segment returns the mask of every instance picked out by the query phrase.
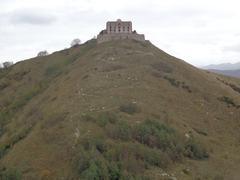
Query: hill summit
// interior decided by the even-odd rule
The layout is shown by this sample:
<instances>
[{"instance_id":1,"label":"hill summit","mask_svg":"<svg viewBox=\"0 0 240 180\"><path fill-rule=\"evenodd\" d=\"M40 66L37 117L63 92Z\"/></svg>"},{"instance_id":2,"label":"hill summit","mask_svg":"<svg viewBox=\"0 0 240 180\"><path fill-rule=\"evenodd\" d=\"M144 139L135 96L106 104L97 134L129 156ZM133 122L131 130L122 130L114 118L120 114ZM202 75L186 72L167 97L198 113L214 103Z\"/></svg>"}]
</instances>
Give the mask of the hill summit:
<instances>
[{"instance_id":1,"label":"hill summit","mask_svg":"<svg viewBox=\"0 0 240 180\"><path fill-rule=\"evenodd\" d=\"M66 180L89 179L154 179L158 180L165 179L229 179L233 180L240 178L240 145L239 141L240 113L240 80L218 75L200 70L162 51L147 41L138 41L126 39L106 42L99 44L95 40L91 40L81 45L57 52L47 56L39 57L20 62L9 68L0 71L0 179L62 179Z\"/></svg>"}]
</instances>

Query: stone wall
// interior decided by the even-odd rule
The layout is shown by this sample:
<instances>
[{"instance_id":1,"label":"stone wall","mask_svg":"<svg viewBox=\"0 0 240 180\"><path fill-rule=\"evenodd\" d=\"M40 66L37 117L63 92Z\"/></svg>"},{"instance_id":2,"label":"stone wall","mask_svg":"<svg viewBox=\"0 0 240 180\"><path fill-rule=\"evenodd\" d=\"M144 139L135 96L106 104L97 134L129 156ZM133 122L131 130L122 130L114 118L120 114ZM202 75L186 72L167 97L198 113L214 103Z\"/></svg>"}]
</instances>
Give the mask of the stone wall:
<instances>
[{"instance_id":1,"label":"stone wall","mask_svg":"<svg viewBox=\"0 0 240 180\"><path fill-rule=\"evenodd\" d=\"M133 34L121 33L117 33L119 34L106 34L98 35L97 38L97 42L100 43L101 43L114 40L129 39L133 39L139 41L145 41L145 36L142 34L135 34L131 33Z\"/></svg>"}]
</instances>

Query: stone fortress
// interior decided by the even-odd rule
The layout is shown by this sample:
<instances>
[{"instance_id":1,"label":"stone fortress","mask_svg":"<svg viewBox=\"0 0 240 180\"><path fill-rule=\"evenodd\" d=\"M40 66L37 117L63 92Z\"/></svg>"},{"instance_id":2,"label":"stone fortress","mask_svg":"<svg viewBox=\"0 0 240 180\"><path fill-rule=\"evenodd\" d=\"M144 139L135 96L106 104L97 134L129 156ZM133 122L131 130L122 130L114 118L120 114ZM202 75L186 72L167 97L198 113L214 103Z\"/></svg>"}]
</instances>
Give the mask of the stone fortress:
<instances>
[{"instance_id":1,"label":"stone fortress","mask_svg":"<svg viewBox=\"0 0 240 180\"><path fill-rule=\"evenodd\" d=\"M120 19L116 20L118 21L111 21L107 22L106 27L106 29L101 31L97 37L97 42L100 43L114 40L127 39L133 39L139 41L145 41L145 37L143 34L139 34L134 30L133 32L132 27L132 22L130 21L123 21Z\"/></svg>"}]
</instances>

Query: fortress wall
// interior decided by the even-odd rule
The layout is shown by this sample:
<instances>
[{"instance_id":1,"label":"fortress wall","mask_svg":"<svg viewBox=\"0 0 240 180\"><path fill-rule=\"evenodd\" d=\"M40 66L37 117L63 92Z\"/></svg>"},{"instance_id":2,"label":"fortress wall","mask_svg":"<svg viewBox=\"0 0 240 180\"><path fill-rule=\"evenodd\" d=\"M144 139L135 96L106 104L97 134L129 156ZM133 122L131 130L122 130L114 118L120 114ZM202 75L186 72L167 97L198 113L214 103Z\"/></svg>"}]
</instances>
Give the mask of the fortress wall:
<instances>
[{"instance_id":1,"label":"fortress wall","mask_svg":"<svg viewBox=\"0 0 240 180\"><path fill-rule=\"evenodd\" d=\"M115 40L126 39L133 39L139 41L145 41L145 36L142 34L133 34L121 33L117 33L115 34L103 34L98 35L97 40L98 44L99 43Z\"/></svg>"}]
</instances>

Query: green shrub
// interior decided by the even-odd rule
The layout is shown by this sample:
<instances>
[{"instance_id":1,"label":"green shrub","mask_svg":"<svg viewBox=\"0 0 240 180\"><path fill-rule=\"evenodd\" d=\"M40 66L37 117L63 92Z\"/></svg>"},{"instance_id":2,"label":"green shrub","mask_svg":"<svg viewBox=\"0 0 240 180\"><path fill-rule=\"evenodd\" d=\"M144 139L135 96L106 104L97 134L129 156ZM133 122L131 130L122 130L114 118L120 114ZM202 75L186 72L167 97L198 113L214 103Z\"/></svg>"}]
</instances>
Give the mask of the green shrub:
<instances>
[{"instance_id":1,"label":"green shrub","mask_svg":"<svg viewBox=\"0 0 240 180\"><path fill-rule=\"evenodd\" d=\"M78 174L82 174L80 173L84 172L87 168L88 170L90 159L91 158L89 152L81 149L79 151L79 157L77 157L75 164Z\"/></svg>"},{"instance_id":2,"label":"green shrub","mask_svg":"<svg viewBox=\"0 0 240 180\"><path fill-rule=\"evenodd\" d=\"M166 76L164 76L164 79L168 80L170 84L176 87L179 87L181 83L181 82L173 78Z\"/></svg>"},{"instance_id":3,"label":"green shrub","mask_svg":"<svg viewBox=\"0 0 240 180\"><path fill-rule=\"evenodd\" d=\"M92 115L88 114L83 115L82 118L85 121L92 122L97 124L102 127L104 127L108 124L111 123L109 124L113 124L117 122L118 120L117 116L113 113L107 112L103 112L105 113L102 113L96 117Z\"/></svg>"},{"instance_id":4,"label":"green shrub","mask_svg":"<svg viewBox=\"0 0 240 180\"><path fill-rule=\"evenodd\" d=\"M172 128L155 120L147 120L142 123L137 125L134 129L133 135L134 139L138 141L139 143L147 145L147 146L152 148L156 148L162 152L163 152L173 161L177 161L182 159L184 150L184 145L183 140L179 134Z\"/></svg>"},{"instance_id":5,"label":"green shrub","mask_svg":"<svg viewBox=\"0 0 240 180\"><path fill-rule=\"evenodd\" d=\"M27 136L31 129L29 128L25 128L27 129L24 129L18 133L16 134L12 137L11 138L8 142L7 140L8 143L4 144L1 144L0 149L0 159L7 153L9 149L10 149L17 143L21 140L25 138Z\"/></svg>"},{"instance_id":6,"label":"green shrub","mask_svg":"<svg viewBox=\"0 0 240 180\"><path fill-rule=\"evenodd\" d=\"M136 104L134 103L130 103L122 105L119 107L119 109L122 113L123 112L133 115L132 114L138 113L140 110Z\"/></svg>"},{"instance_id":7,"label":"green shrub","mask_svg":"<svg viewBox=\"0 0 240 180\"><path fill-rule=\"evenodd\" d=\"M79 174L81 178L86 179L92 180L97 179L95 180L104 179L108 179L108 177L112 176L115 174L116 176L116 169L114 172L114 169L110 166L108 161L105 160L102 156L92 149L91 151L82 150L81 149L79 158L77 160L76 167L77 165L78 174Z\"/></svg>"},{"instance_id":8,"label":"green shrub","mask_svg":"<svg viewBox=\"0 0 240 180\"><path fill-rule=\"evenodd\" d=\"M111 138L126 141L130 140L132 135L132 130L131 128L126 121L119 121L119 122L113 125L108 125L106 128L107 135Z\"/></svg>"},{"instance_id":9,"label":"green shrub","mask_svg":"<svg viewBox=\"0 0 240 180\"><path fill-rule=\"evenodd\" d=\"M227 82L226 81L219 78L216 79L218 80L226 85L230 87L235 91L238 93L240 93L240 87L234 84Z\"/></svg>"},{"instance_id":10,"label":"green shrub","mask_svg":"<svg viewBox=\"0 0 240 180\"><path fill-rule=\"evenodd\" d=\"M239 93L240 93L240 87L234 84L228 83L229 86L235 91Z\"/></svg>"},{"instance_id":11,"label":"green shrub","mask_svg":"<svg viewBox=\"0 0 240 180\"><path fill-rule=\"evenodd\" d=\"M108 148L106 143L103 137L99 136L97 137L86 137L82 138L79 142L80 143L80 147L83 148L84 151L97 151L97 152L102 154L103 153L108 149L106 148Z\"/></svg>"},{"instance_id":12,"label":"green shrub","mask_svg":"<svg viewBox=\"0 0 240 180\"><path fill-rule=\"evenodd\" d=\"M186 82L182 82L182 86L180 86L188 92L191 93L192 91L189 86L184 83Z\"/></svg>"},{"instance_id":13,"label":"green shrub","mask_svg":"<svg viewBox=\"0 0 240 180\"><path fill-rule=\"evenodd\" d=\"M45 76L50 77L55 77L59 75L60 73L61 75L61 70L59 66L57 65L53 65L48 67L47 68L45 71Z\"/></svg>"},{"instance_id":14,"label":"green shrub","mask_svg":"<svg viewBox=\"0 0 240 180\"><path fill-rule=\"evenodd\" d=\"M12 100L5 99L4 104L4 109L0 110L0 120L1 118L0 125L0 137L4 131L4 128L7 123L12 119L17 111L18 111L29 102L32 98L45 90L47 86L43 83L40 83L30 88L29 89L24 91L24 93L16 97L15 98L14 96Z\"/></svg>"},{"instance_id":15,"label":"green shrub","mask_svg":"<svg viewBox=\"0 0 240 180\"><path fill-rule=\"evenodd\" d=\"M201 135L206 136L209 134L205 131L201 129L195 128L193 128L194 131Z\"/></svg>"},{"instance_id":16,"label":"green shrub","mask_svg":"<svg viewBox=\"0 0 240 180\"><path fill-rule=\"evenodd\" d=\"M168 64L161 62L157 62L159 63L152 64L152 68L153 68L158 71L166 73L172 73L173 71L173 70Z\"/></svg>"},{"instance_id":17,"label":"green shrub","mask_svg":"<svg viewBox=\"0 0 240 180\"><path fill-rule=\"evenodd\" d=\"M231 107L240 108L240 105L237 105L232 98L224 96L219 98L218 99L218 100L224 102L226 104L227 104L228 107Z\"/></svg>"},{"instance_id":18,"label":"green shrub","mask_svg":"<svg viewBox=\"0 0 240 180\"><path fill-rule=\"evenodd\" d=\"M16 169L10 169L2 168L0 171L0 179L3 180L20 180L22 179L22 175L20 171Z\"/></svg>"},{"instance_id":19,"label":"green shrub","mask_svg":"<svg viewBox=\"0 0 240 180\"><path fill-rule=\"evenodd\" d=\"M29 73L31 71L29 70L21 70L23 71L19 71L12 74L9 74L8 78L11 80L19 81L23 79L25 75Z\"/></svg>"},{"instance_id":20,"label":"green shrub","mask_svg":"<svg viewBox=\"0 0 240 180\"><path fill-rule=\"evenodd\" d=\"M142 145L138 145L135 154L136 152L136 157L139 158L145 162L145 165L158 166L156 167L164 168L168 167L171 161L167 154L158 149L154 148L150 148L146 146Z\"/></svg>"},{"instance_id":21,"label":"green shrub","mask_svg":"<svg viewBox=\"0 0 240 180\"><path fill-rule=\"evenodd\" d=\"M0 150L0 159L4 156L11 147L10 144L5 144L7 145L1 145Z\"/></svg>"},{"instance_id":22,"label":"green shrub","mask_svg":"<svg viewBox=\"0 0 240 180\"><path fill-rule=\"evenodd\" d=\"M10 109L14 111L15 111L27 104L32 98L42 92L46 87L44 84L40 83L38 84L33 87L29 89L25 92L24 93L23 95L17 98L16 99L11 105L10 103Z\"/></svg>"},{"instance_id":23,"label":"green shrub","mask_svg":"<svg viewBox=\"0 0 240 180\"><path fill-rule=\"evenodd\" d=\"M10 68L0 68L0 79L1 79L5 77L6 77L7 74L11 71L12 67L8 67Z\"/></svg>"},{"instance_id":24,"label":"green shrub","mask_svg":"<svg viewBox=\"0 0 240 180\"><path fill-rule=\"evenodd\" d=\"M108 168L108 163L103 160L105 159L98 158L96 159L90 160L89 165L89 166L86 170L82 172L81 177L85 179L94 180L101 180L99 179L105 180L103 179L108 179L109 175Z\"/></svg>"},{"instance_id":25,"label":"green shrub","mask_svg":"<svg viewBox=\"0 0 240 180\"><path fill-rule=\"evenodd\" d=\"M190 141L189 139L185 146L185 153L184 151L185 156L186 156L193 159L197 159L199 160L208 158L209 156L206 150L201 146L200 145L200 144L193 139L191 137Z\"/></svg>"},{"instance_id":26,"label":"green shrub","mask_svg":"<svg viewBox=\"0 0 240 180\"><path fill-rule=\"evenodd\" d=\"M185 90L189 93L192 93L192 91L188 85L185 84L187 83L180 81L179 81L171 77L165 76L164 75L164 80L165 78L168 82L169 81L170 84L175 87L179 88L180 87Z\"/></svg>"},{"instance_id":27,"label":"green shrub","mask_svg":"<svg viewBox=\"0 0 240 180\"><path fill-rule=\"evenodd\" d=\"M122 176L122 172L120 168L119 163L113 162L109 162L108 170L109 174L109 179L114 180L119 180Z\"/></svg>"},{"instance_id":28,"label":"green shrub","mask_svg":"<svg viewBox=\"0 0 240 180\"><path fill-rule=\"evenodd\" d=\"M96 120L97 124L99 124L101 126L105 126L109 123L113 124L117 122L118 119L117 118L115 114L109 112L105 112L105 113L100 114L98 118Z\"/></svg>"},{"instance_id":29,"label":"green shrub","mask_svg":"<svg viewBox=\"0 0 240 180\"><path fill-rule=\"evenodd\" d=\"M171 146L171 144L174 144L177 140L177 135L175 132L175 130L155 120L147 120L142 123L136 126L135 131L135 139L139 141L140 143L145 144L152 147L156 147L161 149L166 150L167 147Z\"/></svg>"},{"instance_id":30,"label":"green shrub","mask_svg":"<svg viewBox=\"0 0 240 180\"><path fill-rule=\"evenodd\" d=\"M96 137L92 136L83 138L80 141L79 151L80 155L77 159L77 169L79 176L85 179L148 179L142 175L146 170L152 167L167 168L171 163L178 162L185 156L189 158L198 160L208 158L208 154L204 148L197 142L193 138L187 141L184 137L177 133L176 130L156 120L146 120L140 123L129 125L129 122L124 120L111 121L106 119L105 114L102 118L104 119L104 126L101 124L98 125L103 128L103 132L102 137ZM95 117L93 122L97 123L98 117Z\"/></svg>"},{"instance_id":31,"label":"green shrub","mask_svg":"<svg viewBox=\"0 0 240 180\"><path fill-rule=\"evenodd\" d=\"M0 112L0 118L1 120L0 122L1 130L10 118L11 118L12 114L9 109L5 109L1 111Z\"/></svg>"},{"instance_id":32,"label":"green shrub","mask_svg":"<svg viewBox=\"0 0 240 180\"><path fill-rule=\"evenodd\" d=\"M91 116L93 115L87 114L85 114L81 116L81 119L88 122L92 122L96 123L96 121L95 117Z\"/></svg>"},{"instance_id":33,"label":"green shrub","mask_svg":"<svg viewBox=\"0 0 240 180\"><path fill-rule=\"evenodd\" d=\"M85 150L81 150L78 157L76 165L79 176L85 179L129 179L130 177L135 178L140 174L148 167L152 166L156 166L162 168L167 167L171 161L166 154L156 149L152 149L144 145L137 143L130 142L128 143L114 143L108 144L108 147L104 153L98 153L98 149Z\"/></svg>"},{"instance_id":34,"label":"green shrub","mask_svg":"<svg viewBox=\"0 0 240 180\"><path fill-rule=\"evenodd\" d=\"M5 89L6 88L10 85L10 82L8 81L4 81L0 82L0 91Z\"/></svg>"}]
</instances>

